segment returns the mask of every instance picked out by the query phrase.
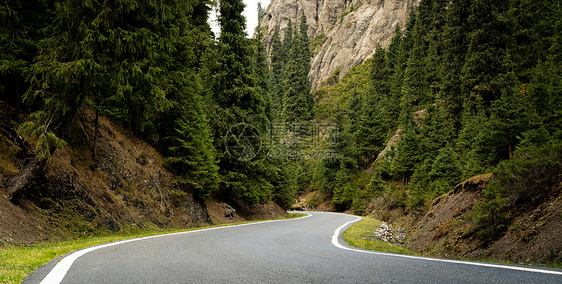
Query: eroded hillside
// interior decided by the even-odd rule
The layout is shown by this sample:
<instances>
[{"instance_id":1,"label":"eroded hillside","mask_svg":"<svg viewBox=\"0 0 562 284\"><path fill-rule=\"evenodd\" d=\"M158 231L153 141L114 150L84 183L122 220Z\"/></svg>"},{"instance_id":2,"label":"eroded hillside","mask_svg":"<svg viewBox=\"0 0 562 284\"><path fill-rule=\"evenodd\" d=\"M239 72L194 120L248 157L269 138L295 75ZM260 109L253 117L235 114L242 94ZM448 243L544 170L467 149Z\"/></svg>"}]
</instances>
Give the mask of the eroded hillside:
<instances>
[{"instance_id":1,"label":"eroded hillside","mask_svg":"<svg viewBox=\"0 0 562 284\"><path fill-rule=\"evenodd\" d=\"M93 154L94 114L88 110L80 116L81 133L75 135L81 140L72 142L67 146L58 148L47 166L34 175L32 182L9 200L5 190L21 170L33 160L33 151L29 144L17 146L13 142L22 141L15 132L18 123L4 119L0 136L2 149L0 189L0 243L33 243L38 241L59 240L119 231L125 232L142 228L185 228L219 223L285 216L285 212L278 206L272 203L244 207L237 204L230 205L214 200L202 203L195 200L191 188L176 184L174 174L163 166L164 158L146 142L132 135L130 131L100 116L96 141L96 158Z\"/></svg>"}]
</instances>

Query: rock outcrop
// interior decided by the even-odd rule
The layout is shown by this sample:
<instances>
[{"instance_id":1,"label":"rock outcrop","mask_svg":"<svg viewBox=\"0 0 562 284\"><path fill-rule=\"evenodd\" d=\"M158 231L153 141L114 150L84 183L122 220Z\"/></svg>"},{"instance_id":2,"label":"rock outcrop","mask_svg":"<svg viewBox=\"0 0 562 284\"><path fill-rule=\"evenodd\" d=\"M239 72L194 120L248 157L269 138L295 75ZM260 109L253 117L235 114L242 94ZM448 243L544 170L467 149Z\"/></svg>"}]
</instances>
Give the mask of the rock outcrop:
<instances>
[{"instance_id":1,"label":"rock outcrop","mask_svg":"<svg viewBox=\"0 0 562 284\"><path fill-rule=\"evenodd\" d=\"M275 26L279 26L282 36L287 27L288 18L298 27L302 13L306 15L309 26L308 35L311 40L317 39L318 47L313 52L313 57L311 61L311 70L309 76L315 89L320 87L320 83L325 80L338 69L340 78L353 67L360 64L373 55L377 42L386 47L390 42L396 25L404 26L408 15L411 9L419 4L419 0L281 0L272 0L260 25L266 31L265 40L269 50L271 39Z\"/></svg>"}]
</instances>

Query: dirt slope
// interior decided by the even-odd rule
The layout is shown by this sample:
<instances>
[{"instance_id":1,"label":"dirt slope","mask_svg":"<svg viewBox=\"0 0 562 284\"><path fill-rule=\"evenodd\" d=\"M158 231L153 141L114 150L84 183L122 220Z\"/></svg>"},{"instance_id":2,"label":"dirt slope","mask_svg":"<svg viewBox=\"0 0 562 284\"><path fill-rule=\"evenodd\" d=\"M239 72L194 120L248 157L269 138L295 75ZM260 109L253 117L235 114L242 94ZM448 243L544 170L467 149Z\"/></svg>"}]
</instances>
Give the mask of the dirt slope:
<instances>
[{"instance_id":1,"label":"dirt slope","mask_svg":"<svg viewBox=\"0 0 562 284\"><path fill-rule=\"evenodd\" d=\"M105 118L100 118L96 147L97 157L93 157L94 114L85 111L79 123L83 127L79 136L82 143L69 143L75 147L67 146L56 150L50 163L34 177L32 184L19 193L15 199L7 200L6 189L11 180L30 160L13 142L7 133L0 131L0 174L0 245L6 243L31 243L56 239L64 239L97 234L113 231L129 231L144 227L183 228L209 224L278 217L287 215L280 207L274 204L259 205L249 209L237 207L231 218L225 217L225 211L212 205L218 201L213 201L203 204L195 200L189 188L179 186L174 183L174 175L162 166L164 159L157 151L146 142L132 135L129 131ZM14 124L3 129L18 126Z\"/></svg>"},{"instance_id":2,"label":"dirt slope","mask_svg":"<svg viewBox=\"0 0 562 284\"><path fill-rule=\"evenodd\" d=\"M435 256L450 258L458 258L504 260L520 263L551 264L562 264L562 194L562 183L553 196L547 201L535 208L516 208L510 213L514 216L511 220L508 229L499 240L486 245L479 240L476 231L477 226L474 217L474 210L476 202L482 198L482 190L492 175L490 174L473 177L458 185L450 192L434 200L426 214L418 221L413 223L409 230L407 245L415 251Z\"/></svg>"}]
</instances>

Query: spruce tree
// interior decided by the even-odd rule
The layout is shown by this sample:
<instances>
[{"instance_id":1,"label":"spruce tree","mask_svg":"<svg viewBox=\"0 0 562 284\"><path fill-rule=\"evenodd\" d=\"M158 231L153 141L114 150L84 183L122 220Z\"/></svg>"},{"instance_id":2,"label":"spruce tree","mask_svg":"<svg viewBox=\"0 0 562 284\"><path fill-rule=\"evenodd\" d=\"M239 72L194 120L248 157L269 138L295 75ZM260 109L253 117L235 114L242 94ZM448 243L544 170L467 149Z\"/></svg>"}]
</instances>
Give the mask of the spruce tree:
<instances>
[{"instance_id":1,"label":"spruce tree","mask_svg":"<svg viewBox=\"0 0 562 284\"><path fill-rule=\"evenodd\" d=\"M307 111L311 114L309 114L311 119L313 115L314 100L311 91L311 83L308 77L311 67L311 62L310 40L308 34L308 26L307 19L303 11L299 25L300 29L299 39L300 41L299 52L300 62L299 75L301 78L303 86L302 85L303 91L302 95L306 98L304 99L307 103Z\"/></svg>"},{"instance_id":2,"label":"spruce tree","mask_svg":"<svg viewBox=\"0 0 562 284\"><path fill-rule=\"evenodd\" d=\"M436 99L441 87L440 66L442 58L443 34L445 10L448 1L442 0L434 0L431 9L431 20L427 34L427 55L425 59L425 70L429 87L428 102L432 102Z\"/></svg>"},{"instance_id":3,"label":"spruce tree","mask_svg":"<svg viewBox=\"0 0 562 284\"><path fill-rule=\"evenodd\" d=\"M526 98L532 105L535 113L540 115L545 126L552 135L557 139L562 140L562 108L553 106L562 106L562 5L559 5L553 14L559 15L552 25L554 30L550 37L550 45L547 47L548 53L545 60L537 64L532 71L532 77L528 86L528 92L524 92Z\"/></svg>"},{"instance_id":4,"label":"spruce tree","mask_svg":"<svg viewBox=\"0 0 562 284\"><path fill-rule=\"evenodd\" d=\"M279 27L275 26L272 37L270 63L269 74L270 82L270 87L269 92L271 100L272 116L272 121L280 121L281 116L282 112L283 98L283 77L284 69L282 49L282 43L280 37L279 31Z\"/></svg>"},{"instance_id":5,"label":"spruce tree","mask_svg":"<svg viewBox=\"0 0 562 284\"><path fill-rule=\"evenodd\" d=\"M363 101L357 89L358 88L354 88L353 92L350 99L349 98L348 104L347 115L349 119L349 129L354 138L353 140L356 141L356 138L359 127L359 125L362 115L362 107Z\"/></svg>"},{"instance_id":6,"label":"spruce tree","mask_svg":"<svg viewBox=\"0 0 562 284\"><path fill-rule=\"evenodd\" d=\"M498 75L508 73L510 66L505 62L511 40L510 36L512 32L510 20L506 17L509 6L509 1L478 0L471 1L471 13L468 19L468 25L472 28L469 37L468 48L464 65L462 71L462 88L464 94L468 95L464 101L464 108L470 113L474 113L478 111L483 111L486 115L491 102L498 99L501 94L501 83L498 79Z\"/></svg>"},{"instance_id":7,"label":"spruce tree","mask_svg":"<svg viewBox=\"0 0 562 284\"><path fill-rule=\"evenodd\" d=\"M179 175L178 180L180 184L188 185L191 189L195 191L195 195L200 201L207 201L218 188L218 178L215 154L212 141L210 129L206 114L203 109L202 100L198 93L191 93L189 94L183 94L183 98L177 101L177 115L173 124L174 132L169 136L162 138L168 145L166 161L167 165ZM169 121L165 121L162 123L169 123Z\"/></svg>"},{"instance_id":8,"label":"spruce tree","mask_svg":"<svg viewBox=\"0 0 562 284\"><path fill-rule=\"evenodd\" d=\"M258 21L258 27L259 29L262 20L265 14L265 10L262 6L261 2L258 2L257 5Z\"/></svg>"},{"instance_id":9,"label":"spruce tree","mask_svg":"<svg viewBox=\"0 0 562 284\"><path fill-rule=\"evenodd\" d=\"M424 62L426 51L424 50L422 21L417 20L413 34L414 38L414 44L410 54L404 74L404 82L402 88L402 95L400 103L401 110L400 117L400 123L406 124L413 114L416 107L429 102L429 85L427 81L427 75Z\"/></svg>"},{"instance_id":10,"label":"spruce tree","mask_svg":"<svg viewBox=\"0 0 562 284\"><path fill-rule=\"evenodd\" d=\"M248 160L233 154L227 146L229 142L237 142L232 140L233 136L251 134L257 139L252 142L259 142L269 123L266 112L266 95L263 89L259 87L256 74L255 60L253 60L252 47L245 33L245 20L242 14L245 6L241 0L233 1L225 1L219 2L220 10L219 20L221 28L221 34L215 51L210 51L207 57L206 78L212 101L211 122L215 147L218 151L219 167L219 172L221 179L220 189L225 197L252 203L265 202L270 200L274 191L270 174L273 172L266 163L264 152L259 150L261 145L240 144L247 151L252 146L254 151ZM250 133L243 132L252 129L256 130Z\"/></svg>"},{"instance_id":11,"label":"spruce tree","mask_svg":"<svg viewBox=\"0 0 562 284\"><path fill-rule=\"evenodd\" d=\"M169 106L159 113L156 123L158 130L160 147L166 147L161 151L166 155L166 164L179 175L178 182L187 186L195 192L195 196L200 200L204 201L210 198L213 192L218 189L218 178L216 162L216 152L213 145L208 117L205 108L205 103L199 69L202 64L202 55L211 43L210 30L207 21L209 9L205 0L192 3L193 14L182 13L185 18L179 18L179 39L175 51L172 56L175 60L169 69L169 84L166 93Z\"/></svg>"},{"instance_id":12,"label":"spruce tree","mask_svg":"<svg viewBox=\"0 0 562 284\"><path fill-rule=\"evenodd\" d=\"M388 112L389 126L390 128L394 128L398 125L396 122L400 112L400 100L402 92L401 91L403 80L403 68L401 60L405 57L400 55L405 51L402 51L402 46L403 36L400 25L395 25L395 32L388 47L387 58L387 63L389 71L389 88L390 86L388 101L386 108Z\"/></svg>"},{"instance_id":13,"label":"spruce tree","mask_svg":"<svg viewBox=\"0 0 562 284\"><path fill-rule=\"evenodd\" d=\"M525 100L525 91L517 88L517 82L514 74L511 73L501 78L505 85L499 99L492 102L491 110L490 125L491 132L495 148L492 154L499 155L497 162L501 159L511 158L513 152L517 144L522 133L528 129L532 124L536 127L538 122L532 116L528 114L528 104Z\"/></svg>"},{"instance_id":14,"label":"spruce tree","mask_svg":"<svg viewBox=\"0 0 562 284\"><path fill-rule=\"evenodd\" d=\"M290 59L289 55L292 47L293 45L293 38L294 34L292 21L289 17L288 19L287 28L286 28L284 33L282 47L281 51L282 57L283 66L286 66L289 59Z\"/></svg>"},{"instance_id":15,"label":"spruce tree","mask_svg":"<svg viewBox=\"0 0 562 284\"><path fill-rule=\"evenodd\" d=\"M313 115L313 108L314 102L312 98L310 81L307 76L310 70L310 55L309 42L307 33L308 27L306 22L306 18L303 13L301 21L299 32L296 32L291 41L291 47L288 60L285 66L284 87L285 91L283 99L283 120L288 123L307 121L311 119Z\"/></svg>"},{"instance_id":16,"label":"spruce tree","mask_svg":"<svg viewBox=\"0 0 562 284\"><path fill-rule=\"evenodd\" d=\"M428 176L431 181L430 187L433 192L433 197L439 196L449 191L458 183L462 181L460 178L461 172L457 154L453 151L452 146L448 145L440 150L432 165L431 171L429 172Z\"/></svg>"},{"instance_id":17,"label":"spruce tree","mask_svg":"<svg viewBox=\"0 0 562 284\"><path fill-rule=\"evenodd\" d=\"M445 107L456 128L460 128L462 108L463 96L461 86L462 84L460 75L463 67L467 51L467 44L469 28L466 23L470 14L470 6L471 1L461 0L453 0L448 6L446 14L446 25L443 32L443 58L440 69L441 81L440 92L438 98L443 101Z\"/></svg>"},{"instance_id":18,"label":"spruce tree","mask_svg":"<svg viewBox=\"0 0 562 284\"><path fill-rule=\"evenodd\" d=\"M439 150L443 148L452 141L454 141L455 135L454 125L452 123L445 109L439 105L432 105L427 108L423 123L422 133L423 135L423 141L422 145L424 154L424 158L435 158L438 154Z\"/></svg>"},{"instance_id":19,"label":"spruce tree","mask_svg":"<svg viewBox=\"0 0 562 284\"><path fill-rule=\"evenodd\" d=\"M267 58L265 44L263 36L263 32L260 28L256 33L256 38L252 41L254 46L254 52L253 50L254 58L255 74L257 83L258 91L264 97L265 103L265 112L267 116L269 121L271 121L273 117L272 106L272 98L270 95L270 85L269 70L267 62Z\"/></svg>"},{"instance_id":20,"label":"spruce tree","mask_svg":"<svg viewBox=\"0 0 562 284\"><path fill-rule=\"evenodd\" d=\"M416 167L420 160L420 142L416 132L417 127L412 120L407 126L400 138L395 150L396 154L391 163L391 171L396 178L402 179L406 186L409 182L411 177L414 172Z\"/></svg>"},{"instance_id":21,"label":"spruce tree","mask_svg":"<svg viewBox=\"0 0 562 284\"><path fill-rule=\"evenodd\" d=\"M50 34L41 44L42 53L38 56L30 71L31 88L25 96L26 100L44 103L43 111L38 114L37 127L48 127L47 131L56 134L70 133L69 128L80 108L85 107L121 119L126 122L135 133L140 134L151 131L154 114L163 108L166 94L169 88L174 61L171 54L175 49L185 45L185 37L180 36L190 15L184 12L192 9L194 5L185 1L170 3L150 1L139 6L114 3L108 4L68 0L57 5L57 17L47 30Z\"/></svg>"},{"instance_id":22,"label":"spruce tree","mask_svg":"<svg viewBox=\"0 0 562 284\"><path fill-rule=\"evenodd\" d=\"M38 52L38 46L39 42L44 36L44 30L52 21L54 17L54 9L51 2L43 1L34 2L9 0L0 4L0 101L7 103L15 107L16 112L19 112L22 105L22 98L28 86L26 79L26 74L35 57Z\"/></svg>"},{"instance_id":23,"label":"spruce tree","mask_svg":"<svg viewBox=\"0 0 562 284\"><path fill-rule=\"evenodd\" d=\"M362 107L362 111L357 133L357 141L360 154L364 157L367 165L371 164L383 148L390 128L389 127L388 115L385 106L388 96L389 91L388 76L388 70L386 66L385 51L380 45L377 45L373 59L369 79L369 85Z\"/></svg>"}]
</instances>

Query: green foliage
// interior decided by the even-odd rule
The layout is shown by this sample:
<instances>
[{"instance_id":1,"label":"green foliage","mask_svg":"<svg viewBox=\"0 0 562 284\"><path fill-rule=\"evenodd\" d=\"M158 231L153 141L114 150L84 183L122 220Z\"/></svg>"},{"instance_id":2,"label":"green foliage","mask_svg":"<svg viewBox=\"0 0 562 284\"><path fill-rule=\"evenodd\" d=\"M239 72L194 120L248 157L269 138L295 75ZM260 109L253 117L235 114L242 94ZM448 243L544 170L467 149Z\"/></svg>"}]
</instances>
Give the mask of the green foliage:
<instances>
[{"instance_id":1,"label":"green foliage","mask_svg":"<svg viewBox=\"0 0 562 284\"><path fill-rule=\"evenodd\" d=\"M501 2L486 0L457 1L423 0L417 8L413 9L404 27L396 25L395 32L387 51L377 48L372 59L357 67L360 72L346 74L339 83L331 78L313 93L317 99L316 119L336 118L344 106L347 117L343 121L342 129L347 129L352 139L350 149L355 148L361 158L357 160L362 171L372 165L376 175L388 180L402 180L412 194L403 198L402 194L395 194L398 203L407 203L412 210L423 210L429 199L447 192L464 179L490 171L503 162L518 159L514 153L522 149L539 148L557 139L562 139L561 85L562 39L562 6L542 1L514 0ZM488 198L496 203L482 204L482 210L499 213L488 221L499 226L510 216L499 214L504 203L504 194L490 193ZM388 138L399 129L402 134L396 145L386 152L385 157L375 160ZM357 188L353 205L355 212L363 212L368 197L363 188ZM321 173L327 182L333 179L338 169L345 168L336 163L325 162ZM525 167L531 168L544 162L530 159ZM414 111L417 116L413 122Z\"/></svg>"},{"instance_id":2,"label":"green foliage","mask_svg":"<svg viewBox=\"0 0 562 284\"><path fill-rule=\"evenodd\" d=\"M335 205L338 211L344 211L352 206L353 199L354 194L354 190L348 181L349 177L345 170L339 170L335 176L335 181L333 191L333 196L332 201Z\"/></svg>"},{"instance_id":3,"label":"green foliage","mask_svg":"<svg viewBox=\"0 0 562 284\"><path fill-rule=\"evenodd\" d=\"M318 54L321 48L325 41L326 41L327 37L325 33L322 33L318 35L311 41L310 45L310 49L311 57L313 57Z\"/></svg>"},{"instance_id":4,"label":"green foliage","mask_svg":"<svg viewBox=\"0 0 562 284\"><path fill-rule=\"evenodd\" d=\"M491 183L483 193L483 202L476 202L476 209L478 213L477 223L480 227L478 234L479 238L486 243L489 243L499 238L503 232L507 229L508 223L510 216L508 209L508 199L504 197L503 188L499 188Z\"/></svg>"},{"instance_id":5,"label":"green foliage","mask_svg":"<svg viewBox=\"0 0 562 284\"><path fill-rule=\"evenodd\" d=\"M516 204L523 203L528 203L535 204L547 197L549 193L560 179L562 172L562 144L554 142L540 147L533 146L519 149L515 152L512 159L501 162L496 168L494 172L494 180L493 184L506 189L507 197Z\"/></svg>"},{"instance_id":6,"label":"green foliage","mask_svg":"<svg viewBox=\"0 0 562 284\"><path fill-rule=\"evenodd\" d=\"M245 36L245 20L242 14L244 7L243 1L221 1L219 21L221 28L221 33L218 44L206 53L204 80L210 96L208 105L212 136L217 155L220 178L219 190L224 197L242 200L250 204L267 202L273 198L275 190L274 186L279 170L275 165L267 163L264 151L260 151L256 157L249 161L236 159L228 153L224 143L231 127L242 124L254 127L261 133L266 133L266 128L269 123L268 114L267 72L263 71L263 56L255 53L261 49ZM256 44L261 44L260 40Z\"/></svg>"},{"instance_id":7,"label":"green foliage","mask_svg":"<svg viewBox=\"0 0 562 284\"><path fill-rule=\"evenodd\" d=\"M65 141L59 138L53 133L49 131L49 123L42 124L35 121L30 121L22 124L20 127L18 132L23 136L32 138L38 140L35 146L36 156L37 160L45 160L48 162L50 161L52 154L57 147L61 147L67 145ZM37 111L32 117L44 117L43 113Z\"/></svg>"},{"instance_id":8,"label":"green foliage","mask_svg":"<svg viewBox=\"0 0 562 284\"><path fill-rule=\"evenodd\" d=\"M368 82L368 78L372 59L368 59L362 64L354 67L344 75L342 79L338 81L335 85L329 86L323 82L324 87L313 91L313 95L316 99L316 103L314 107L315 117L323 119L331 117L337 106L347 106L349 101L353 94L355 94L358 100L361 101L365 92Z\"/></svg>"},{"instance_id":9,"label":"green foliage","mask_svg":"<svg viewBox=\"0 0 562 284\"><path fill-rule=\"evenodd\" d=\"M410 178L414 172L415 168L420 160L420 142L416 132L416 126L411 122L405 132L397 144L396 150L396 156L392 158L391 171L394 177L403 180L404 184L408 184Z\"/></svg>"},{"instance_id":10,"label":"green foliage","mask_svg":"<svg viewBox=\"0 0 562 284\"><path fill-rule=\"evenodd\" d=\"M262 6L261 2L258 2L257 5L258 21L258 25L261 24L263 18L265 14L265 10Z\"/></svg>"},{"instance_id":11,"label":"green foliage","mask_svg":"<svg viewBox=\"0 0 562 284\"><path fill-rule=\"evenodd\" d=\"M334 203L342 210L352 207L357 213L365 210L369 199L383 189L384 182L402 180L412 192L409 196L395 191L396 203L409 203L411 208L423 208L424 200L446 192L463 179L495 169L496 177L480 209L493 215L481 219L496 228L487 235L495 235L509 217L505 210L515 202L535 204L549 195L542 173L559 165L548 157L558 157L553 141L562 139L562 31L562 8L545 0L471 1L423 0L411 13L405 25L398 23L388 49L377 47L372 58L343 75L339 69L317 90L312 91L308 76L311 58L327 39L326 34L320 34L310 43L306 16L302 15L297 27L288 19L288 26L282 38L278 27L274 29L269 69L260 28L256 39L246 39L243 1L219 1L221 34L215 43L207 23L209 1L126 1L118 3L66 0L33 2L9 1L0 5L0 99L20 111L23 101L29 105L31 121L22 125L21 132L37 138L37 158L48 159L55 148L76 140L76 128L85 109L116 119L160 148L169 167L179 175L178 182L195 191L199 199L206 200L219 189L220 194L252 203L274 200L288 208L297 193L309 188L321 189L334 193ZM225 136L231 126L240 123L250 124L265 134L269 122L307 122L312 119L338 124L338 142L323 149L339 153L334 158L294 163L266 160L267 147L251 162L232 160L224 146ZM372 165L375 171L371 183L358 185L350 177ZM388 140L399 128L403 133L397 144L382 158L376 159ZM425 117L412 121L413 112L425 109ZM358 8L352 5L341 16L340 20ZM261 21L265 12L260 4L257 15ZM526 190L515 189L517 184L525 186Z\"/></svg>"},{"instance_id":12,"label":"green foliage","mask_svg":"<svg viewBox=\"0 0 562 284\"><path fill-rule=\"evenodd\" d=\"M527 206L537 205L551 194L562 178L562 144L558 142L553 142L540 147L534 146L518 149L514 154L512 159L501 162L493 172L494 176L483 192L483 201L477 204L478 222L481 226L480 235L484 241L492 241L498 238L507 228L510 218L510 211Z\"/></svg>"},{"instance_id":13,"label":"green foliage","mask_svg":"<svg viewBox=\"0 0 562 284\"><path fill-rule=\"evenodd\" d=\"M322 87L328 87L333 86L339 82L339 77L341 73L341 67L338 66L330 76L324 81L321 84Z\"/></svg>"},{"instance_id":14,"label":"green foliage","mask_svg":"<svg viewBox=\"0 0 562 284\"><path fill-rule=\"evenodd\" d=\"M356 10L360 7L360 5L356 7L355 8L353 4L351 5L349 10L344 12L340 15L339 23L341 24L346 16L352 12Z\"/></svg>"},{"instance_id":15,"label":"green foliage","mask_svg":"<svg viewBox=\"0 0 562 284\"><path fill-rule=\"evenodd\" d=\"M275 26L271 41L272 41L270 61L269 74L270 81L269 85L270 87L269 91L271 103L272 122L273 121L277 122L281 120L283 101L284 56L282 53L282 43L280 37L279 31L279 27Z\"/></svg>"},{"instance_id":16,"label":"green foliage","mask_svg":"<svg viewBox=\"0 0 562 284\"><path fill-rule=\"evenodd\" d=\"M428 175L431 183L430 188L432 188L433 194L435 196L439 196L451 190L455 185L461 181L459 178L461 176L461 172L457 154L453 151L452 147L449 145L439 151L439 155L435 159L432 165L431 170Z\"/></svg>"},{"instance_id":17,"label":"green foliage","mask_svg":"<svg viewBox=\"0 0 562 284\"><path fill-rule=\"evenodd\" d=\"M389 130L388 125L388 113L386 110L389 103L388 97L389 93L388 74L388 70L386 66L385 54L384 50L379 44L373 56L369 78L369 85L361 109L361 116L358 122L357 129L357 143L360 155L364 157L367 165L371 164L383 148L386 141Z\"/></svg>"},{"instance_id":18,"label":"green foliage","mask_svg":"<svg viewBox=\"0 0 562 284\"><path fill-rule=\"evenodd\" d=\"M499 98L501 91L500 81L498 75L505 74L510 71L509 60L509 53L506 48L511 44L512 23L510 18L505 15L509 5L509 1L474 0L471 4L470 9L470 15L468 18L468 24L471 29L469 36L468 48L465 63L462 70L462 83L463 91L466 95L464 102L466 110L471 112L482 111L482 108L487 108L491 102Z\"/></svg>"},{"instance_id":19,"label":"green foliage","mask_svg":"<svg viewBox=\"0 0 562 284\"><path fill-rule=\"evenodd\" d=\"M289 54L289 58L285 66L284 91L282 115L283 121L289 123L307 121L311 119L313 114L314 101L311 94L311 84L308 75L310 71L310 44L308 36L308 26L306 18L303 12L301 19L298 32L295 32L291 42L291 46Z\"/></svg>"}]
</instances>

